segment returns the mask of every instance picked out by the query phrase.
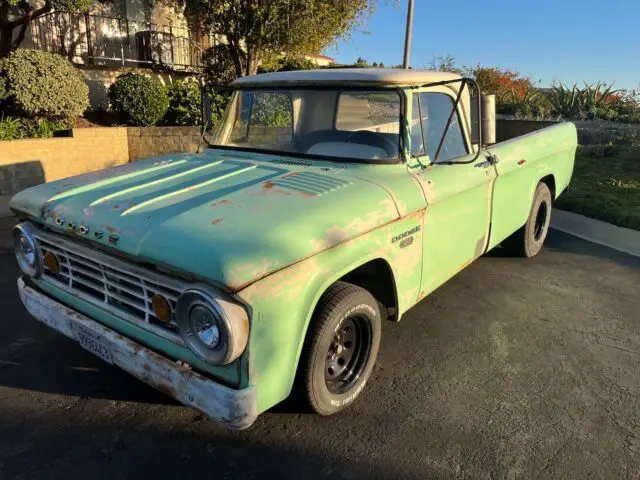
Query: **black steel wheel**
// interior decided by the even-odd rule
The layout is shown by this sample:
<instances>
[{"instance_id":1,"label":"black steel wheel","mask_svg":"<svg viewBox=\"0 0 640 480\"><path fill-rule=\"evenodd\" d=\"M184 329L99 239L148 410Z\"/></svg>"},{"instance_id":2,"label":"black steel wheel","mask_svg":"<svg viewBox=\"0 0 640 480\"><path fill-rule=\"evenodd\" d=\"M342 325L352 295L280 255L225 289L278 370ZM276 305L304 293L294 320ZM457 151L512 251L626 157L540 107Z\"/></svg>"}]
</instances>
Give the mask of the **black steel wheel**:
<instances>
[{"instance_id":1,"label":"black steel wheel","mask_svg":"<svg viewBox=\"0 0 640 480\"><path fill-rule=\"evenodd\" d=\"M324 293L319 302L308 330L297 376L296 386L299 395L303 396L313 410L322 415L330 415L347 407L360 395L371 374L377 357L381 334L381 322L379 306L374 297L366 290L355 285L343 282L337 282Z\"/></svg>"},{"instance_id":2,"label":"black steel wheel","mask_svg":"<svg viewBox=\"0 0 640 480\"><path fill-rule=\"evenodd\" d=\"M325 373L325 380L328 390L333 394L341 394L351 389L360 377L366 366L371 348L372 336L370 321L362 315L346 318L335 333L327 355Z\"/></svg>"},{"instance_id":3,"label":"black steel wheel","mask_svg":"<svg viewBox=\"0 0 640 480\"><path fill-rule=\"evenodd\" d=\"M548 186L544 183L539 183L535 191L532 205L529 216L524 226L517 231L503 242L503 246L511 255L521 257L533 257L541 251L548 232L551 219L552 203L552 195Z\"/></svg>"}]
</instances>

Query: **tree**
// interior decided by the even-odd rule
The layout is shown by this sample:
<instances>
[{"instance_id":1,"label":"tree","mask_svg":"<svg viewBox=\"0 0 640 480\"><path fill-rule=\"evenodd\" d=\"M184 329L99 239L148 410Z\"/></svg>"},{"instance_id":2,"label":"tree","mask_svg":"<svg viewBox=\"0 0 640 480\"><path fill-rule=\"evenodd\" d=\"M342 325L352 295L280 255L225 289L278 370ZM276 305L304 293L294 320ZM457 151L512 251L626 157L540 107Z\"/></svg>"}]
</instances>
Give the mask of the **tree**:
<instances>
[{"instance_id":1,"label":"tree","mask_svg":"<svg viewBox=\"0 0 640 480\"><path fill-rule=\"evenodd\" d=\"M44 0L44 2L35 0L0 0L0 58L6 57L14 50L19 47L25 37L26 32L30 22L54 10L77 11L87 11L93 0Z\"/></svg>"},{"instance_id":2,"label":"tree","mask_svg":"<svg viewBox=\"0 0 640 480\"><path fill-rule=\"evenodd\" d=\"M433 57L428 67L433 70L447 72L451 72L461 74L463 73L463 69L457 66L455 57L451 55L444 56Z\"/></svg>"},{"instance_id":3,"label":"tree","mask_svg":"<svg viewBox=\"0 0 640 480\"><path fill-rule=\"evenodd\" d=\"M184 12L191 25L199 25L204 30L225 38L226 50L234 67L235 76L255 74L262 60L269 56L286 54L290 55L317 54L340 38L348 38L353 28L363 25L374 10L376 5L375 0L173 0L184 8Z\"/></svg>"}]
</instances>

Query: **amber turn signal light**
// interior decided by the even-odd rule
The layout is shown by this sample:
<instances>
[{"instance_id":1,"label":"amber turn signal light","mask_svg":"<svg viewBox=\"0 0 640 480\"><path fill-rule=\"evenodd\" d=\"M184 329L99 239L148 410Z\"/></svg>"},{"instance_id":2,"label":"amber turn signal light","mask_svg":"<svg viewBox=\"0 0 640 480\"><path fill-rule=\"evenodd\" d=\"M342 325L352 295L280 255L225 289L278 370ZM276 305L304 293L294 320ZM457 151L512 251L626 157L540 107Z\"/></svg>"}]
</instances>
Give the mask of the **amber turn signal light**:
<instances>
[{"instance_id":1,"label":"amber turn signal light","mask_svg":"<svg viewBox=\"0 0 640 480\"><path fill-rule=\"evenodd\" d=\"M153 311L155 315L161 322L166 323L170 323L172 313L171 308L169 302L166 298L161 295L154 295L151 300L152 306Z\"/></svg>"},{"instance_id":2,"label":"amber turn signal light","mask_svg":"<svg viewBox=\"0 0 640 480\"><path fill-rule=\"evenodd\" d=\"M51 273L55 275L59 273L60 269L60 265L58 260L55 254L50 251L46 251L43 257L43 261L45 265Z\"/></svg>"}]
</instances>

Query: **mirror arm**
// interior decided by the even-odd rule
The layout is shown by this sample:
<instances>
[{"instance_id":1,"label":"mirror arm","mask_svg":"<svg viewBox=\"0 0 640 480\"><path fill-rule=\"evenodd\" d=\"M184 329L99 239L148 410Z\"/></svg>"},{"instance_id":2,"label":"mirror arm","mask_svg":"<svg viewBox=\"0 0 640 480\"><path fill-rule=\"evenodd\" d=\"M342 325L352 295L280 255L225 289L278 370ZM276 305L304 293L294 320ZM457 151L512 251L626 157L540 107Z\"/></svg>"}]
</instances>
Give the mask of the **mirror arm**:
<instances>
[{"instance_id":1,"label":"mirror arm","mask_svg":"<svg viewBox=\"0 0 640 480\"><path fill-rule=\"evenodd\" d=\"M464 78L460 81L462 82L461 86L458 91L455 102L453 106L452 110L448 118L444 131L442 135L435 154L434 158L434 162L437 162L440 153L445 139L450 127L453 117L456 112L461 99L462 93L467 84L467 80L468 79Z\"/></svg>"}]
</instances>

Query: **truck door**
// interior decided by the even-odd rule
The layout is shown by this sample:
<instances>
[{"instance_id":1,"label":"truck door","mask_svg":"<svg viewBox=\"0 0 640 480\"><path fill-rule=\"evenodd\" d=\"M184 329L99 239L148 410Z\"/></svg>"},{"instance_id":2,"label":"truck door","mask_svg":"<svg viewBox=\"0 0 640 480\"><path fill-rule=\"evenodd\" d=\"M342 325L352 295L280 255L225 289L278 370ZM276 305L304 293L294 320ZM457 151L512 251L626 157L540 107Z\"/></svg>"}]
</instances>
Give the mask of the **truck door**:
<instances>
[{"instance_id":1,"label":"truck door","mask_svg":"<svg viewBox=\"0 0 640 480\"><path fill-rule=\"evenodd\" d=\"M458 110L454 114L451 123L441 147L437 160L425 168L427 157L433 161L441 138L454 105L454 98L446 93L429 91L412 95L412 116L410 120L411 152L419 166L410 165L409 169L422 186L427 206L424 219L423 244L423 268L420 297L428 294L478 257L483 254L488 243L491 214L492 189L496 176L495 166L482 154L472 163L475 153L471 152L468 136L463 129Z\"/></svg>"}]
</instances>

